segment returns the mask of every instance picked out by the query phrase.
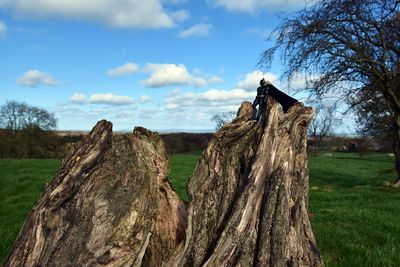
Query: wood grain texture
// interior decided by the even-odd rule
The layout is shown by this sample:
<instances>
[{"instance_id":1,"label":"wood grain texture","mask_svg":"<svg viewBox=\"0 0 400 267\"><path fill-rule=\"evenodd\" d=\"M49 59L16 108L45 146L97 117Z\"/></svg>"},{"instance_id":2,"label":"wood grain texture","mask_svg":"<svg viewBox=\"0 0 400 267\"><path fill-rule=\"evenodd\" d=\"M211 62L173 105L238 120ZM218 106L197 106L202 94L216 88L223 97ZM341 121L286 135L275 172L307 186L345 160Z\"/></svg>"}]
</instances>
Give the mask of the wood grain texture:
<instances>
[{"instance_id":1,"label":"wood grain texture","mask_svg":"<svg viewBox=\"0 0 400 267\"><path fill-rule=\"evenodd\" d=\"M133 134L112 136L111 122L100 121L94 128L87 139L68 154L59 172L48 186L28 217L5 266L218 266L324 266L312 232L308 214L308 172L306 148L307 129L314 111L298 102L284 114L274 98L269 98L260 124L251 120L252 106L250 102L243 102L235 119L216 133L201 156L187 186L189 201L187 205L180 200L166 178L168 174L168 163L163 142L157 134L140 127L135 129Z\"/></svg>"},{"instance_id":2,"label":"wood grain texture","mask_svg":"<svg viewBox=\"0 0 400 267\"><path fill-rule=\"evenodd\" d=\"M257 123L249 120L252 114L251 103L244 101L235 120L218 131L203 154L188 185L188 191L190 200L188 210L188 223L185 240L178 248L165 266L323 266L322 261L314 239L307 211L308 199L308 173L306 147L307 129L313 114L313 110L299 103L290 108L288 113L283 113L277 102L269 98L262 123Z\"/></svg>"},{"instance_id":3,"label":"wood grain texture","mask_svg":"<svg viewBox=\"0 0 400 267\"><path fill-rule=\"evenodd\" d=\"M186 208L166 179L168 172L168 162L163 143L158 135L143 128L136 128L132 134L112 136L112 123L101 120L94 128L87 139L73 150L65 159L59 172L53 179L29 215L13 248L6 262L6 266L141 266L144 261L149 266L158 266L169 257L170 253L183 238L185 226Z\"/></svg>"}]
</instances>

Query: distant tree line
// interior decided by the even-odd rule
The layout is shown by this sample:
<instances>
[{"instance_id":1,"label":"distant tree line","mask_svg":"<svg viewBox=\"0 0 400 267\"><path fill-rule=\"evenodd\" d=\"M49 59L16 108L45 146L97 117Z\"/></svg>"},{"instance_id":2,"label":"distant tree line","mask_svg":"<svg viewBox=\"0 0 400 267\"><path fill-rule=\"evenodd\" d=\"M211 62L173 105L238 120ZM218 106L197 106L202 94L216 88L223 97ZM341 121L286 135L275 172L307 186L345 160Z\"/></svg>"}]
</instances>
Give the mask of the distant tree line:
<instances>
[{"instance_id":1,"label":"distant tree line","mask_svg":"<svg viewBox=\"0 0 400 267\"><path fill-rule=\"evenodd\" d=\"M30 105L24 102L12 101L8 101L0 107L0 158L62 158L65 154L71 144L79 142L83 139L84 135L66 135L62 136L55 131L57 124L57 120L54 114L42 108ZM167 150L169 154L203 150L207 145L213 134L177 133L170 134L161 134Z\"/></svg>"},{"instance_id":2,"label":"distant tree line","mask_svg":"<svg viewBox=\"0 0 400 267\"><path fill-rule=\"evenodd\" d=\"M209 142L213 135L212 133L171 133L169 134L161 134L161 138L162 138L165 144L167 152L170 154L194 151L200 151L204 150Z\"/></svg>"},{"instance_id":3,"label":"distant tree line","mask_svg":"<svg viewBox=\"0 0 400 267\"><path fill-rule=\"evenodd\" d=\"M23 102L13 101L8 101L0 107L0 158L59 158L64 154L66 143L63 138L53 132L57 125L57 120L53 114L42 108L30 105Z\"/></svg>"}]
</instances>

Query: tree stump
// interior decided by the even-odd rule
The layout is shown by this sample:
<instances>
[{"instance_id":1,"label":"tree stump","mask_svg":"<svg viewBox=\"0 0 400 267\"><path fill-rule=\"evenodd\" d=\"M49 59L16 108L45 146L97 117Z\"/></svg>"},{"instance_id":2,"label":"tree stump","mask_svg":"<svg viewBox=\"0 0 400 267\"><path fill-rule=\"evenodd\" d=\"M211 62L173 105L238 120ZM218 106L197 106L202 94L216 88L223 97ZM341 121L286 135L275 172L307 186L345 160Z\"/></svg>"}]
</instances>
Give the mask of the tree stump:
<instances>
[{"instance_id":1,"label":"tree stump","mask_svg":"<svg viewBox=\"0 0 400 267\"><path fill-rule=\"evenodd\" d=\"M179 198L166 179L168 172L168 162L163 143L158 135L143 128L136 128L131 135L112 135L112 123L105 121L99 121L87 139L73 150L65 159L58 174L54 177L29 215L6 262L6 266L141 266L142 262L149 266L160 266L183 238L186 224L186 206Z\"/></svg>"},{"instance_id":2,"label":"tree stump","mask_svg":"<svg viewBox=\"0 0 400 267\"><path fill-rule=\"evenodd\" d=\"M250 120L252 109L250 101L243 103L236 119L216 133L202 156L188 185L189 203L186 237L166 266L319 266L323 265L312 231L307 210L308 202L308 173L306 147L308 126L313 114L313 110L298 103L286 113L281 112L278 104L273 98L269 98L262 123L257 123Z\"/></svg>"},{"instance_id":3,"label":"tree stump","mask_svg":"<svg viewBox=\"0 0 400 267\"><path fill-rule=\"evenodd\" d=\"M6 266L177 266L324 266L312 232L308 214L308 173L306 147L308 126L313 114L312 109L299 103L291 107L287 113L281 112L279 104L269 97L262 123L251 121L252 107L251 102L243 102L235 120L221 129L216 133L203 153L187 186L189 202L187 207L178 197L166 179L168 167L164 147L158 135L143 128L136 128L133 135L112 136L110 122L100 121L85 142L67 157L59 173L49 185L29 216L7 261Z\"/></svg>"}]
</instances>

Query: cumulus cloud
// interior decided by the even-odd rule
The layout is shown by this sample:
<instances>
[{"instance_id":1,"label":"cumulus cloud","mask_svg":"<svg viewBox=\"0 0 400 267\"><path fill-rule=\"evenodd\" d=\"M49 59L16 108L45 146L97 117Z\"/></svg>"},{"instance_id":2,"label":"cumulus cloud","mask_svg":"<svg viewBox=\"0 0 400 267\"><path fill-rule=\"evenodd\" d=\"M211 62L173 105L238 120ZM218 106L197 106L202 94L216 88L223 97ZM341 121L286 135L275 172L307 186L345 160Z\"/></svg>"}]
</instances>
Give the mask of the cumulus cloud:
<instances>
[{"instance_id":1,"label":"cumulus cloud","mask_svg":"<svg viewBox=\"0 0 400 267\"><path fill-rule=\"evenodd\" d=\"M174 21L178 22L182 22L185 21L191 17L190 13L186 10L179 10L171 13L170 14Z\"/></svg>"},{"instance_id":2,"label":"cumulus cloud","mask_svg":"<svg viewBox=\"0 0 400 267\"><path fill-rule=\"evenodd\" d=\"M220 83L224 81L221 77L217 76L213 76L208 79L208 83Z\"/></svg>"},{"instance_id":3,"label":"cumulus cloud","mask_svg":"<svg viewBox=\"0 0 400 267\"><path fill-rule=\"evenodd\" d=\"M208 90L204 92L199 93L195 93L189 92L190 93L179 94L175 93L170 96L166 98L165 105L166 103L166 109L173 110L173 109L190 108L190 107L198 109L199 108L212 108L217 110L220 109L229 109L227 110L237 109L242 101L247 100L251 100L255 97L255 92L248 92L242 89L235 88L231 90L213 89Z\"/></svg>"},{"instance_id":4,"label":"cumulus cloud","mask_svg":"<svg viewBox=\"0 0 400 267\"><path fill-rule=\"evenodd\" d=\"M256 89L259 85L260 79L264 78L272 82L280 89L282 88L275 75L268 73L264 73L257 71L245 74L242 79L238 81L235 87L231 89L219 89L215 88L200 92L185 92L178 90L171 90L169 94L165 99L165 115L173 119L178 123L188 125L194 127L197 125L206 125L210 129L214 126L212 120L213 116L221 112L236 112L243 101L248 101L252 102L257 94Z\"/></svg>"},{"instance_id":5,"label":"cumulus cloud","mask_svg":"<svg viewBox=\"0 0 400 267\"><path fill-rule=\"evenodd\" d=\"M197 24L185 30L182 31L177 35L182 38L195 37L206 37L211 35L211 31L213 27L211 24L207 24L202 23L198 24Z\"/></svg>"},{"instance_id":6,"label":"cumulus cloud","mask_svg":"<svg viewBox=\"0 0 400 267\"><path fill-rule=\"evenodd\" d=\"M300 8L304 7L306 2L305 0L244 0L246 1L240 0L208 0L209 3L215 6L219 6L224 8L230 11L234 11L252 14L256 14L263 10L280 11L291 11Z\"/></svg>"},{"instance_id":7,"label":"cumulus cloud","mask_svg":"<svg viewBox=\"0 0 400 267\"><path fill-rule=\"evenodd\" d=\"M6 24L0 21L0 37L6 34L7 30L7 28Z\"/></svg>"},{"instance_id":8,"label":"cumulus cloud","mask_svg":"<svg viewBox=\"0 0 400 267\"><path fill-rule=\"evenodd\" d=\"M210 102L214 102L218 101L227 102L246 99L254 96L254 93L250 93L240 89L226 90L212 89L198 94L198 99L199 101Z\"/></svg>"},{"instance_id":9,"label":"cumulus cloud","mask_svg":"<svg viewBox=\"0 0 400 267\"><path fill-rule=\"evenodd\" d=\"M223 109L227 111L233 111L237 110L241 103L246 100L249 101L253 101L256 95L256 90L259 85L260 80L263 78L277 86L280 90L285 91L286 87L280 83L275 75L271 73L263 73L259 71L253 71L245 75L243 79L236 84L235 88L226 90L224 89L212 89L197 93L191 92L187 92L185 93L179 90L174 90L170 91L170 95L166 97L165 105L167 110L170 110L186 108L192 108L196 109L201 108L208 109L212 112L217 113L219 109Z\"/></svg>"},{"instance_id":10,"label":"cumulus cloud","mask_svg":"<svg viewBox=\"0 0 400 267\"><path fill-rule=\"evenodd\" d=\"M258 71L253 71L253 72L246 74L245 78L242 80L238 82L237 87L249 91L254 91L259 85L260 80L263 78L267 81L269 81L274 84L275 84L277 80L277 76L271 73L265 73Z\"/></svg>"},{"instance_id":11,"label":"cumulus cloud","mask_svg":"<svg viewBox=\"0 0 400 267\"><path fill-rule=\"evenodd\" d=\"M150 77L142 82L145 87L153 88L157 88L165 86L180 85L186 85L190 86L199 87L204 86L210 83L220 82L218 81L222 80L215 76L209 78L201 76L197 73L193 74L189 73L185 65L181 64L158 64L148 63L143 70L150 73Z\"/></svg>"},{"instance_id":12,"label":"cumulus cloud","mask_svg":"<svg viewBox=\"0 0 400 267\"><path fill-rule=\"evenodd\" d=\"M140 98L140 102L143 103L149 102L151 99L151 97L147 95L142 95Z\"/></svg>"},{"instance_id":13,"label":"cumulus cloud","mask_svg":"<svg viewBox=\"0 0 400 267\"><path fill-rule=\"evenodd\" d=\"M38 70L30 70L25 73L20 77L17 80L17 84L19 85L31 87L36 87L41 85L54 86L60 83L51 75L45 72L42 72Z\"/></svg>"},{"instance_id":14,"label":"cumulus cloud","mask_svg":"<svg viewBox=\"0 0 400 267\"><path fill-rule=\"evenodd\" d=\"M69 99L73 102L76 103L84 103L88 101L88 99L84 94L80 93L76 93Z\"/></svg>"},{"instance_id":15,"label":"cumulus cloud","mask_svg":"<svg viewBox=\"0 0 400 267\"><path fill-rule=\"evenodd\" d=\"M303 90L307 89L307 79L312 79L316 77L314 76L308 78L303 75L298 74L293 76L290 81L286 80L279 80L275 74L269 72L265 73L258 71L252 71L254 72L247 73L244 78L237 83L236 87L250 92L255 91L258 86L259 88L259 83L262 78L270 82L283 92L297 98L304 97L304 93L299 93Z\"/></svg>"},{"instance_id":16,"label":"cumulus cloud","mask_svg":"<svg viewBox=\"0 0 400 267\"><path fill-rule=\"evenodd\" d=\"M0 3L0 8L4 8L9 9L19 16L42 18L52 17L76 20L87 20L97 22L116 27L143 28L150 28L154 29L161 28L169 28L175 26L175 23L180 21L185 18L184 11L177 10L171 13L166 12L164 5L171 4L176 4L176 1L166 3L161 0L148 0L144 1L140 0L81 0L34 0L2 0Z\"/></svg>"},{"instance_id":17,"label":"cumulus cloud","mask_svg":"<svg viewBox=\"0 0 400 267\"><path fill-rule=\"evenodd\" d=\"M113 77L121 76L126 75L130 75L135 73L139 70L139 66L137 64L131 63L127 63L119 67L113 68L107 71L107 75Z\"/></svg>"},{"instance_id":18,"label":"cumulus cloud","mask_svg":"<svg viewBox=\"0 0 400 267\"><path fill-rule=\"evenodd\" d=\"M87 96L81 93L75 93L70 99L71 102L79 104L96 104L117 105L127 105L136 106L136 102L133 97L115 95L111 93L103 93L93 94L89 96Z\"/></svg>"},{"instance_id":19,"label":"cumulus cloud","mask_svg":"<svg viewBox=\"0 0 400 267\"><path fill-rule=\"evenodd\" d=\"M113 122L113 130L119 131L120 130L126 131L127 129L131 129L132 125L137 124L137 119L136 117L137 111L135 106L119 105L99 105L77 102L68 101L68 102L56 104L53 107L49 108L51 112L54 112L59 120L59 128L67 130L80 130L87 131L100 120L105 119L109 120Z\"/></svg>"}]
</instances>

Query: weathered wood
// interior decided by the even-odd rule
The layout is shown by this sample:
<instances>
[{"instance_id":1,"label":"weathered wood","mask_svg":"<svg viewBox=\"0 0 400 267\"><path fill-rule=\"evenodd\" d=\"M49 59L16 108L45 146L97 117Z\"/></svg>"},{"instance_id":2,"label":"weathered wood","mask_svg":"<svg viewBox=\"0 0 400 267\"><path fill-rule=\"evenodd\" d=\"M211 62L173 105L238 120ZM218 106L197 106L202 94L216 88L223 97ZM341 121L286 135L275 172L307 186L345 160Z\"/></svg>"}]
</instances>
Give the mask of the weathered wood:
<instances>
[{"instance_id":1,"label":"weathered wood","mask_svg":"<svg viewBox=\"0 0 400 267\"><path fill-rule=\"evenodd\" d=\"M86 140L66 157L59 172L48 186L28 217L7 261L5 266L140 266L144 260L148 266L158 266L167 259L177 244L182 240L184 234L186 205L180 200L167 181L168 165L164 146L159 136L143 128L136 128L132 135L124 135L112 136L112 123L101 120L94 128Z\"/></svg>"},{"instance_id":2,"label":"weathered wood","mask_svg":"<svg viewBox=\"0 0 400 267\"><path fill-rule=\"evenodd\" d=\"M188 207L180 200L166 179L168 172L168 164L163 143L158 135L143 128L136 128L132 135L112 136L111 123L104 121L99 122L85 141L68 155L57 175L48 186L29 216L7 261L6 266L219 266L323 266L322 261L315 243L307 211L308 191L308 173L306 147L307 129L313 113L312 109L297 103L284 114L280 109L279 104L270 97L261 123L251 121L252 103L244 102L238 112L236 119L216 133L203 153L188 184L189 203Z\"/></svg>"},{"instance_id":3,"label":"weathered wood","mask_svg":"<svg viewBox=\"0 0 400 267\"><path fill-rule=\"evenodd\" d=\"M165 266L323 266L312 232L307 211L308 191L308 174L306 149L307 129L313 114L313 110L299 103L292 107L287 114L280 111L278 104L270 97L264 116L265 120L261 123L250 121L251 113L251 103L244 102L235 120L218 131L203 154L188 185L188 192L190 200L188 210L188 223L185 240L180 246Z\"/></svg>"}]
</instances>

